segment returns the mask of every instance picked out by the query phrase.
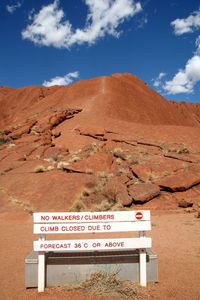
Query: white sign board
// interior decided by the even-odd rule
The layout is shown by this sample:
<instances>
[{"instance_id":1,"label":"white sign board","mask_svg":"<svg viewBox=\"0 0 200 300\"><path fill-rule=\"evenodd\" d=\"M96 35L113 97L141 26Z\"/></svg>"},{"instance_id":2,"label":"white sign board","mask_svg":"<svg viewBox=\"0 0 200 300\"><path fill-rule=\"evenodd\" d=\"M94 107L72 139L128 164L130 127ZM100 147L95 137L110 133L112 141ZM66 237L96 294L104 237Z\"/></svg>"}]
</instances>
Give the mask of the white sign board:
<instances>
[{"instance_id":1,"label":"white sign board","mask_svg":"<svg viewBox=\"0 0 200 300\"><path fill-rule=\"evenodd\" d=\"M86 212L72 213L68 212L52 213L48 212L36 213L33 214L33 219L34 223L59 223L66 222L64 223L87 222L122 222L141 221L150 221L150 211L142 210L140 211L128 211L106 212Z\"/></svg>"},{"instance_id":2,"label":"white sign board","mask_svg":"<svg viewBox=\"0 0 200 300\"><path fill-rule=\"evenodd\" d=\"M120 222L112 223L114 222L106 223L78 223L58 224L60 223L52 224L34 224L34 234L40 234L61 233L91 233L98 232L96 233L107 232L119 232L140 231L147 231L151 230L151 226L150 221L145 221L143 222Z\"/></svg>"},{"instance_id":3,"label":"white sign board","mask_svg":"<svg viewBox=\"0 0 200 300\"><path fill-rule=\"evenodd\" d=\"M130 238L108 239L97 239L75 240L64 240L34 241L34 251L57 251L63 252L72 251L87 251L94 250L92 251L105 250L120 250L134 249L151 248L151 238L144 237L144 238Z\"/></svg>"}]
</instances>

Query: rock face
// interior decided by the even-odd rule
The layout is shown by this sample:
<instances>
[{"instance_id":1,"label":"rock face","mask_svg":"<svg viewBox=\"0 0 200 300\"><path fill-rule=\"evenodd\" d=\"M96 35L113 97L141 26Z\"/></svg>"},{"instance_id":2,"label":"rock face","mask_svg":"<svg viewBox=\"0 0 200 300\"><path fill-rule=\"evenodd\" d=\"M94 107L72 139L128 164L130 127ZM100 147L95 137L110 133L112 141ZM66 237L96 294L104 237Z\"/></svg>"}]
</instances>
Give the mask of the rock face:
<instances>
[{"instance_id":1,"label":"rock face","mask_svg":"<svg viewBox=\"0 0 200 300\"><path fill-rule=\"evenodd\" d=\"M195 185L199 184L200 182L200 174L196 172L191 171L185 172L184 171L177 173L178 174L172 176L168 176L167 178L162 179L159 181L157 181L157 183L160 187L161 189L173 191L173 192L180 191L184 191Z\"/></svg>"},{"instance_id":2,"label":"rock face","mask_svg":"<svg viewBox=\"0 0 200 300\"><path fill-rule=\"evenodd\" d=\"M132 198L133 199L133 203L145 203L149 201L160 194L160 190L158 186L154 184L148 183L143 183L139 184L131 185L129 188L129 194Z\"/></svg>"},{"instance_id":3,"label":"rock face","mask_svg":"<svg viewBox=\"0 0 200 300\"><path fill-rule=\"evenodd\" d=\"M110 118L123 121L143 124L156 125L171 125L194 126L200 126L200 108L198 104L169 102L162 97L141 80L131 74L113 74L115 75L104 77L98 77L93 79L82 81L67 87L59 87L57 86L48 88L42 87L28 87L16 89L7 89L5 93L1 95L0 101L1 111L0 126L3 127L14 122L20 123L25 119L35 116L39 120L41 113L50 109L55 114L51 118L51 124L57 121L58 118L65 118L64 112L58 112L64 108L78 108L82 110L82 116L87 119L87 126L92 123L97 125L97 119L100 126L105 122L105 119Z\"/></svg>"},{"instance_id":4,"label":"rock face","mask_svg":"<svg viewBox=\"0 0 200 300\"><path fill-rule=\"evenodd\" d=\"M192 202L188 202L188 201L183 200L178 203L179 207L186 208L194 206L193 205L193 203Z\"/></svg>"},{"instance_id":5,"label":"rock face","mask_svg":"<svg viewBox=\"0 0 200 300\"><path fill-rule=\"evenodd\" d=\"M135 76L130 74L115 74L111 76L82 81L66 87L28 87L16 89L1 87L0 93L0 195L4 200L4 204L0 206L0 212L10 208L23 209L28 211L67 210L73 208L88 210L103 210L131 208L135 208L139 205L151 209L177 209L180 203L193 203L193 209L197 208L200 202L200 104L194 104L170 102L166 100ZM5 209L6 198L8 204Z\"/></svg>"}]
</instances>

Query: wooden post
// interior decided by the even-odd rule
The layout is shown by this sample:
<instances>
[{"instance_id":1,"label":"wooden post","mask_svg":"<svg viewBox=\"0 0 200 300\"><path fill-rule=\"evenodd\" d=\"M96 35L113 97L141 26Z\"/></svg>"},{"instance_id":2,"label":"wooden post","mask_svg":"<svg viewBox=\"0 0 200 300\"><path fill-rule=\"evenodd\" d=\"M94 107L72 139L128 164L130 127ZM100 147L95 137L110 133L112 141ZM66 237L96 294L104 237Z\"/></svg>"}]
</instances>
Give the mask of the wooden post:
<instances>
[{"instance_id":1,"label":"wooden post","mask_svg":"<svg viewBox=\"0 0 200 300\"><path fill-rule=\"evenodd\" d=\"M145 249L141 249L140 252L139 257L140 255L139 259L140 269L139 267L140 271L139 269L140 275L140 285L144 287L146 287L147 283L147 279L146 272L147 274L146 266L147 268L146 263L146 253Z\"/></svg>"},{"instance_id":2,"label":"wooden post","mask_svg":"<svg viewBox=\"0 0 200 300\"><path fill-rule=\"evenodd\" d=\"M45 252L39 252L38 255L38 292L44 292L45 286ZM39 239L40 241L44 241L45 240L45 236L43 235L41 235Z\"/></svg>"},{"instance_id":3,"label":"wooden post","mask_svg":"<svg viewBox=\"0 0 200 300\"><path fill-rule=\"evenodd\" d=\"M140 249L139 252L139 267L140 281L140 285L144 287L146 287L147 283L147 272L146 255L146 249ZM145 237L145 231L141 231L139 232L139 236L142 240L143 237Z\"/></svg>"}]
</instances>

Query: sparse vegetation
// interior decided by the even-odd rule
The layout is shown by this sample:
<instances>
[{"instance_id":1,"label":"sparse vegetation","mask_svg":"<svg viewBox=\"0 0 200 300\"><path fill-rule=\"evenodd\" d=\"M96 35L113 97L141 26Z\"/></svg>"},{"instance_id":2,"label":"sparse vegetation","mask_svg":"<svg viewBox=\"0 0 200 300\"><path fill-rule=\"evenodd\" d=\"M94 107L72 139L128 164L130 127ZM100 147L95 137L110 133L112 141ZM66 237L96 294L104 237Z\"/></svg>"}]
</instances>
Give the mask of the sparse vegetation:
<instances>
[{"instance_id":1,"label":"sparse vegetation","mask_svg":"<svg viewBox=\"0 0 200 300\"><path fill-rule=\"evenodd\" d=\"M74 290L72 289L80 290L93 295L100 296L106 296L113 297L116 299L130 299L134 300L139 299L139 297L146 299L147 295L144 289L142 289L139 285L127 280L127 281L118 280L117 275L120 271L117 271L112 273L100 272L96 272L91 274L89 279L86 280L79 285L74 287L66 288L69 290Z\"/></svg>"},{"instance_id":2,"label":"sparse vegetation","mask_svg":"<svg viewBox=\"0 0 200 300\"><path fill-rule=\"evenodd\" d=\"M82 197L80 195L79 198L75 200L75 201L69 209L70 212L83 212L87 210L87 208L84 202L83 201Z\"/></svg>"},{"instance_id":3,"label":"sparse vegetation","mask_svg":"<svg viewBox=\"0 0 200 300\"><path fill-rule=\"evenodd\" d=\"M179 154L189 154L190 153L189 149L185 146L183 146L181 147L177 150L178 155Z\"/></svg>"},{"instance_id":4,"label":"sparse vegetation","mask_svg":"<svg viewBox=\"0 0 200 300\"><path fill-rule=\"evenodd\" d=\"M127 155L124 151L123 149L119 148L114 148L112 151L112 155L113 153L114 157L119 158L122 160L126 160L127 159Z\"/></svg>"},{"instance_id":5,"label":"sparse vegetation","mask_svg":"<svg viewBox=\"0 0 200 300\"><path fill-rule=\"evenodd\" d=\"M127 158L128 162L132 165L133 164L138 164L139 162L139 160L136 156L132 155L128 155Z\"/></svg>"},{"instance_id":6,"label":"sparse vegetation","mask_svg":"<svg viewBox=\"0 0 200 300\"><path fill-rule=\"evenodd\" d=\"M68 165L69 165L69 163L61 161L61 163L60 161L57 165L57 169L64 171L65 170L65 166Z\"/></svg>"},{"instance_id":7,"label":"sparse vegetation","mask_svg":"<svg viewBox=\"0 0 200 300\"><path fill-rule=\"evenodd\" d=\"M163 152L168 153L176 153L177 151L177 149L175 148L165 148L164 147Z\"/></svg>"},{"instance_id":8,"label":"sparse vegetation","mask_svg":"<svg viewBox=\"0 0 200 300\"><path fill-rule=\"evenodd\" d=\"M169 176L173 174L173 172L167 171L166 170L163 174L164 178L165 177Z\"/></svg>"},{"instance_id":9,"label":"sparse vegetation","mask_svg":"<svg viewBox=\"0 0 200 300\"><path fill-rule=\"evenodd\" d=\"M171 153L184 154L188 154L190 153L189 149L185 146L182 146L178 148L163 148L163 152L168 153L173 152Z\"/></svg>"},{"instance_id":10,"label":"sparse vegetation","mask_svg":"<svg viewBox=\"0 0 200 300\"><path fill-rule=\"evenodd\" d=\"M54 170L54 166L48 166L47 169L47 171L51 171Z\"/></svg>"},{"instance_id":11,"label":"sparse vegetation","mask_svg":"<svg viewBox=\"0 0 200 300\"><path fill-rule=\"evenodd\" d=\"M116 160L116 162L119 166L122 162L122 159L118 157Z\"/></svg>"},{"instance_id":12,"label":"sparse vegetation","mask_svg":"<svg viewBox=\"0 0 200 300\"><path fill-rule=\"evenodd\" d=\"M62 155L56 155L56 154L51 156L43 159L46 161L51 163L55 163L53 164L60 162L62 158Z\"/></svg>"},{"instance_id":13,"label":"sparse vegetation","mask_svg":"<svg viewBox=\"0 0 200 300\"><path fill-rule=\"evenodd\" d=\"M186 172L189 171L189 164L187 163L186 162L183 166L183 170Z\"/></svg>"},{"instance_id":14,"label":"sparse vegetation","mask_svg":"<svg viewBox=\"0 0 200 300\"><path fill-rule=\"evenodd\" d=\"M0 131L0 145L2 145L8 142L9 140L9 138L5 135L4 131Z\"/></svg>"},{"instance_id":15,"label":"sparse vegetation","mask_svg":"<svg viewBox=\"0 0 200 300\"><path fill-rule=\"evenodd\" d=\"M91 144L89 148L89 154L90 156L98 152L101 147L101 145L94 142L94 143Z\"/></svg>"},{"instance_id":16,"label":"sparse vegetation","mask_svg":"<svg viewBox=\"0 0 200 300\"><path fill-rule=\"evenodd\" d=\"M98 176L99 178L107 181L108 180L114 176L114 174L112 173L110 173L106 171L100 171L99 173L98 171Z\"/></svg>"},{"instance_id":17,"label":"sparse vegetation","mask_svg":"<svg viewBox=\"0 0 200 300\"><path fill-rule=\"evenodd\" d=\"M81 156L76 153L77 154L72 155L68 162L70 163L77 162L81 160Z\"/></svg>"},{"instance_id":18,"label":"sparse vegetation","mask_svg":"<svg viewBox=\"0 0 200 300\"><path fill-rule=\"evenodd\" d=\"M158 177L155 173L151 172L148 172L147 175L147 181L154 182Z\"/></svg>"},{"instance_id":19,"label":"sparse vegetation","mask_svg":"<svg viewBox=\"0 0 200 300\"><path fill-rule=\"evenodd\" d=\"M37 135L39 134L39 127L36 125L35 125L31 128L30 133Z\"/></svg>"},{"instance_id":20,"label":"sparse vegetation","mask_svg":"<svg viewBox=\"0 0 200 300\"><path fill-rule=\"evenodd\" d=\"M34 172L37 173L41 173L45 172L45 167L43 165L39 165L35 167Z\"/></svg>"},{"instance_id":21,"label":"sparse vegetation","mask_svg":"<svg viewBox=\"0 0 200 300\"><path fill-rule=\"evenodd\" d=\"M99 150L101 146L102 145L95 144L97 143L93 143L88 145L84 148L82 149L80 149L69 156L68 162L69 164L80 161L83 159L85 159L99 151Z\"/></svg>"},{"instance_id":22,"label":"sparse vegetation","mask_svg":"<svg viewBox=\"0 0 200 300\"><path fill-rule=\"evenodd\" d=\"M96 210L99 211L112 211L125 210L125 209L122 204L118 202L115 198L107 197L106 199L102 201L99 205L96 206Z\"/></svg>"},{"instance_id":23,"label":"sparse vegetation","mask_svg":"<svg viewBox=\"0 0 200 300\"><path fill-rule=\"evenodd\" d=\"M22 209L32 215L34 211L34 210L31 206L30 208L30 204L18 199L18 198L11 196L9 196L9 200L12 204L20 206Z\"/></svg>"},{"instance_id":24,"label":"sparse vegetation","mask_svg":"<svg viewBox=\"0 0 200 300\"><path fill-rule=\"evenodd\" d=\"M112 208L116 205L117 201L115 199L111 198L108 198L104 200L96 207L97 211L108 211L112 210Z\"/></svg>"},{"instance_id":25,"label":"sparse vegetation","mask_svg":"<svg viewBox=\"0 0 200 300\"><path fill-rule=\"evenodd\" d=\"M196 214L195 216L196 218L200 218L200 209L199 209Z\"/></svg>"},{"instance_id":26,"label":"sparse vegetation","mask_svg":"<svg viewBox=\"0 0 200 300\"><path fill-rule=\"evenodd\" d=\"M124 161L128 161L131 164L138 164L139 162L138 156L137 158L136 155L129 154L129 153L120 148L114 148L111 152L116 159L116 163L119 164L120 164Z\"/></svg>"}]
</instances>

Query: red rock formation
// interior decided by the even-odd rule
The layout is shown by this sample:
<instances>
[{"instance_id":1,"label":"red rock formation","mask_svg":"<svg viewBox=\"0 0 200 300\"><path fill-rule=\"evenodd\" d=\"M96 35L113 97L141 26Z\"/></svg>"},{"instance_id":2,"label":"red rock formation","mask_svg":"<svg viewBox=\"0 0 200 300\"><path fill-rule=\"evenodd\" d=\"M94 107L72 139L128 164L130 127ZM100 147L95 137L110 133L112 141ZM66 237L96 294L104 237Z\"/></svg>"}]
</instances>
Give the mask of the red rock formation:
<instances>
[{"instance_id":1,"label":"red rock formation","mask_svg":"<svg viewBox=\"0 0 200 300\"><path fill-rule=\"evenodd\" d=\"M0 86L0 193L10 203L28 211L35 210L65 210L78 201L86 209L118 209L124 206L134 207L143 204L144 208L166 209L177 208L179 202L194 195L194 210L198 207L200 200L199 174L200 164L200 104L169 102L135 76L130 74L117 74L107 77L102 77L81 81L66 87L27 87L15 89Z\"/></svg>"},{"instance_id":2,"label":"red rock formation","mask_svg":"<svg viewBox=\"0 0 200 300\"><path fill-rule=\"evenodd\" d=\"M171 125L194 126L200 126L200 104L170 102L166 100L141 80L131 74L115 74L107 77L99 77L88 80L84 80L67 87L61 87L57 86L48 88L42 87L28 87L16 89L2 88L0 90L1 94L0 101L1 110L0 115L0 126L7 125L11 122L20 122L26 118L36 116L44 110L66 108L81 108L83 111L81 116L90 120L90 122L99 120L100 124L102 119L109 118L131 122L144 124L159 125Z\"/></svg>"}]
</instances>

